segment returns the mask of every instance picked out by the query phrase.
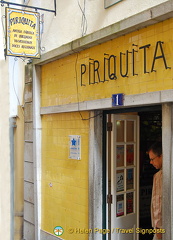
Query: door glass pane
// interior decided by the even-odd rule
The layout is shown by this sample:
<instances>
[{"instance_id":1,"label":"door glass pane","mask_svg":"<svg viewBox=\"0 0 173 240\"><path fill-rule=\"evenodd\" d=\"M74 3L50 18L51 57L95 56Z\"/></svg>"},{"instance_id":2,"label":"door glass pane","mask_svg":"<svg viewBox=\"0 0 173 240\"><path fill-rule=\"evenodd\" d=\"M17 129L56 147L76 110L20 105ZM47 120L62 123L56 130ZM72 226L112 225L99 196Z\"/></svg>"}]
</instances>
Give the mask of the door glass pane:
<instances>
[{"instance_id":1,"label":"door glass pane","mask_svg":"<svg viewBox=\"0 0 173 240\"><path fill-rule=\"evenodd\" d=\"M124 196L122 193L121 195L117 195L117 208L116 215L117 217L125 215L124 214Z\"/></svg>"},{"instance_id":2,"label":"door glass pane","mask_svg":"<svg viewBox=\"0 0 173 240\"><path fill-rule=\"evenodd\" d=\"M124 191L124 170L117 170L116 173L116 190L117 192Z\"/></svg>"},{"instance_id":3,"label":"door glass pane","mask_svg":"<svg viewBox=\"0 0 173 240\"><path fill-rule=\"evenodd\" d=\"M127 193L126 196L126 204L127 214L133 213L134 209L133 211L134 207L134 192L129 192L131 193Z\"/></svg>"},{"instance_id":4,"label":"door glass pane","mask_svg":"<svg viewBox=\"0 0 173 240\"><path fill-rule=\"evenodd\" d=\"M127 145L126 152L126 160L127 166L132 165L134 165L134 145L133 144L131 145Z\"/></svg>"},{"instance_id":5,"label":"door glass pane","mask_svg":"<svg viewBox=\"0 0 173 240\"><path fill-rule=\"evenodd\" d=\"M119 145L115 148L117 148L117 156L116 163L117 167L121 167L124 166L124 145Z\"/></svg>"},{"instance_id":6,"label":"door glass pane","mask_svg":"<svg viewBox=\"0 0 173 240\"><path fill-rule=\"evenodd\" d=\"M127 142L135 141L134 140L134 121L127 121L127 127L126 138Z\"/></svg>"},{"instance_id":7,"label":"door glass pane","mask_svg":"<svg viewBox=\"0 0 173 240\"><path fill-rule=\"evenodd\" d=\"M117 136L116 135L117 141L118 142L124 142L124 121L123 120L119 120L117 121L116 122Z\"/></svg>"},{"instance_id":8,"label":"door glass pane","mask_svg":"<svg viewBox=\"0 0 173 240\"><path fill-rule=\"evenodd\" d=\"M127 169L126 172L126 177L127 175L126 182L127 180L126 185L127 190L133 189L134 187L134 170L132 167L131 169Z\"/></svg>"}]
</instances>

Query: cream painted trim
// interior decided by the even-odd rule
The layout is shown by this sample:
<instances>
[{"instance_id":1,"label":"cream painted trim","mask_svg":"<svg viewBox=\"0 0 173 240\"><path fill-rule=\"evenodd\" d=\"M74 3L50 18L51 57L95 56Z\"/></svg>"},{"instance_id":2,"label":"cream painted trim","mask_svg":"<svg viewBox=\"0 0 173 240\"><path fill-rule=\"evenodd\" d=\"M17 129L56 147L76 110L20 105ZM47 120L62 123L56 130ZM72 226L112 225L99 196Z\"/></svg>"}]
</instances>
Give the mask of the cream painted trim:
<instances>
[{"instance_id":1,"label":"cream painted trim","mask_svg":"<svg viewBox=\"0 0 173 240\"><path fill-rule=\"evenodd\" d=\"M89 124L90 124L89 139L89 190L88 188L89 194L89 210L88 214L89 218L89 229L93 229L95 228L102 229L102 217L103 219L102 213L103 215L102 208L103 204L102 200L103 194L102 184L103 178L102 171L103 173L103 149L102 142L103 120L101 116L99 115L103 112L101 111L93 111L89 113L91 118ZM101 239L100 234L96 234L93 232L88 236L88 240L99 240ZM96 116L98 117L93 117Z\"/></svg>"},{"instance_id":2,"label":"cream painted trim","mask_svg":"<svg viewBox=\"0 0 173 240\"><path fill-rule=\"evenodd\" d=\"M108 8L124 0L104 0L104 7L107 8Z\"/></svg>"},{"instance_id":3,"label":"cream painted trim","mask_svg":"<svg viewBox=\"0 0 173 240\"><path fill-rule=\"evenodd\" d=\"M115 23L95 32L87 35L83 37L63 45L46 53L41 55L41 59L37 59L33 60L33 64L37 65L42 65L56 60L67 56L76 52L80 52L81 51L113 39L148 26L165 20L173 17L173 3L171 0L151 8L132 16Z\"/></svg>"},{"instance_id":4,"label":"cream painted trim","mask_svg":"<svg viewBox=\"0 0 173 240\"><path fill-rule=\"evenodd\" d=\"M33 70L33 121L33 153L34 173L34 198L35 222L35 239L40 240L41 218L41 125L40 106L40 80L39 82L41 71L40 66L36 66Z\"/></svg>"},{"instance_id":5,"label":"cream painted trim","mask_svg":"<svg viewBox=\"0 0 173 240\"><path fill-rule=\"evenodd\" d=\"M40 232L41 240L63 240L63 238L61 238L52 234L49 233L43 230L40 230Z\"/></svg>"},{"instance_id":6,"label":"cream painted trim","mask_svg":"<svg viewBox=\"0 0 173 240\"><path fill-rule=\"evenodd\" d=\"M112 98L101 99L76 103L69 104L65 105L60 105L45 107L41 107L40 112L41 115L51 114L67 112L82 111L87 111L103 109L117 109L127 107L134 107L146 105L157 104L165 103L169 102L173 102L173 91L172 89L170 90L166 90L148 93L137 94L131 95L125 95L124 98L124 106L118 107L112 107Z\"/></svg>"},{"instance_id":7,"label":"cream painted trim","mask_svg":"<svg viewBox=\"0 0 173 240\"><path fill-rule=\"evenodd\" d=\"M87 101L78 103L74 103L65 105L59 105L47 107L41 107L41 115L48 114L56 113L69 112L80 111L93 110L98 109L111 108L112 104L112 102L110 98L106 98L108 99L100 99L91 101Z\"/></svg>"},{"instance_id":8,"label":"cream painted trim","mask_svg":"<svg viewBox=\"0 0 173 240\"><path fill-rule=\"evenodd\" d=\"M162 213L163 223L162 228L165 229L165 234L163 234L162 240L173 239L172 217L173 213L172 206L173 206L172 201L173 196L172 195L172 191L173 187L172 180L173 175L172 172L173 164L172 166L173 154L172 155L173 151L172 152L173 146L173 136L172 138L173 124L172 120L173 118L173 104L171 103L165 103L167 104L162 104L162 138L163 158L163 167L162 165L163 173L163 190L162 209Z\"/></svg>"}]
</instances>

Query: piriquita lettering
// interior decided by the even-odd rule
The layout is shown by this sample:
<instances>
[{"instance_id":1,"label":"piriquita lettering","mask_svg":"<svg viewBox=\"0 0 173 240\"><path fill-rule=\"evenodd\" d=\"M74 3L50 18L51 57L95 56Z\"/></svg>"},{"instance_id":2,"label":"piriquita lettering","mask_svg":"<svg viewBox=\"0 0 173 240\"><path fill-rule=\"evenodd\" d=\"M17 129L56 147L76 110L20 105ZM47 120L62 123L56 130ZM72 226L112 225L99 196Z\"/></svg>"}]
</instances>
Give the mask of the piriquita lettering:
<instances>
[{"instance_id":1,"label":"piriquita lettering","mask_svg":"<svg viewBox=\"0 0 173 240\"><path fill-rule=\"evenodd\" d=\"M35 29L36 25L33 21L27 18L23 17L17 17L13 18L10 18L9 20L10 26L12 26L16 24L19 24L28 25L34 29Z\"/></svg>"}]
</instances>

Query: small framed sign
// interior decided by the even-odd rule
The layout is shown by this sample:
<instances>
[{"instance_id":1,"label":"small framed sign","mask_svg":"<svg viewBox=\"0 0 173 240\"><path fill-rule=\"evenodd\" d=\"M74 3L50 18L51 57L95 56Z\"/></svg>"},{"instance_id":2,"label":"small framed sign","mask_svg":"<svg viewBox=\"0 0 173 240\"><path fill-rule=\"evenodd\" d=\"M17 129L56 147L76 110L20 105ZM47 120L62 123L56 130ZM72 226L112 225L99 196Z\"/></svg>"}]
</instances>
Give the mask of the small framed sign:
<instances>
[{"instance_id":1,"label":"small framed sign","mask_svg":"<svg viewBox=\"0 0 173 240\"><path fill-rule=\"evenodd\" d=\"M32 12L19 9L7 8L6 9L6 30L7 34L6 39L6 47L7 45L6 54L8 56L16 56L21 57L36 58L40 58L40 45L39 26L40 16L38 12Z\"/></svg>"},{"instance_id":2,"label":"small framed sign","mask_svg":"<svg viewBox=\"0 0 173 240\"><path fill-rule=\"evenodd\" d=\"M77 135L70 135L69 138L69 159L73 159L80 160L81 158L81 136Z\"/></svg>"},{"instance_id":3,"label":"small framed sign","mask_svg":"<svg viewBox=\"0 0 173 240\"><path fill-rule=\"evenodd\" d=\"M113 94L112 97L112 106L123 106L124 104L124 94L122 93L118 94Z\"/></svg>"}]
</instances>

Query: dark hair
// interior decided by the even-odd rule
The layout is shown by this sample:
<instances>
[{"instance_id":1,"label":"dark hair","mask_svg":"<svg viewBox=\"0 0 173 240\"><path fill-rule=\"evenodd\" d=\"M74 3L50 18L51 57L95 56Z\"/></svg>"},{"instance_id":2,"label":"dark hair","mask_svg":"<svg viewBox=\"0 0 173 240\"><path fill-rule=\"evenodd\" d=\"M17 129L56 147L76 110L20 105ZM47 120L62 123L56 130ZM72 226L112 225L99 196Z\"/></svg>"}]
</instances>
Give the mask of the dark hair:
<instances>
[{"instance_id":1,"label":"dark hair","mask_svg":"<svg viewBox=\"0 0 173 240\"><path fill-rule=\"evenodd\" d=\"M162 154L162 143L160 142L154 142L156 143L152 144L148 150L148 152L152 150L153 152L154 153L158 155L159 156L163 155Z\"/></svg>"}]
</instances>

